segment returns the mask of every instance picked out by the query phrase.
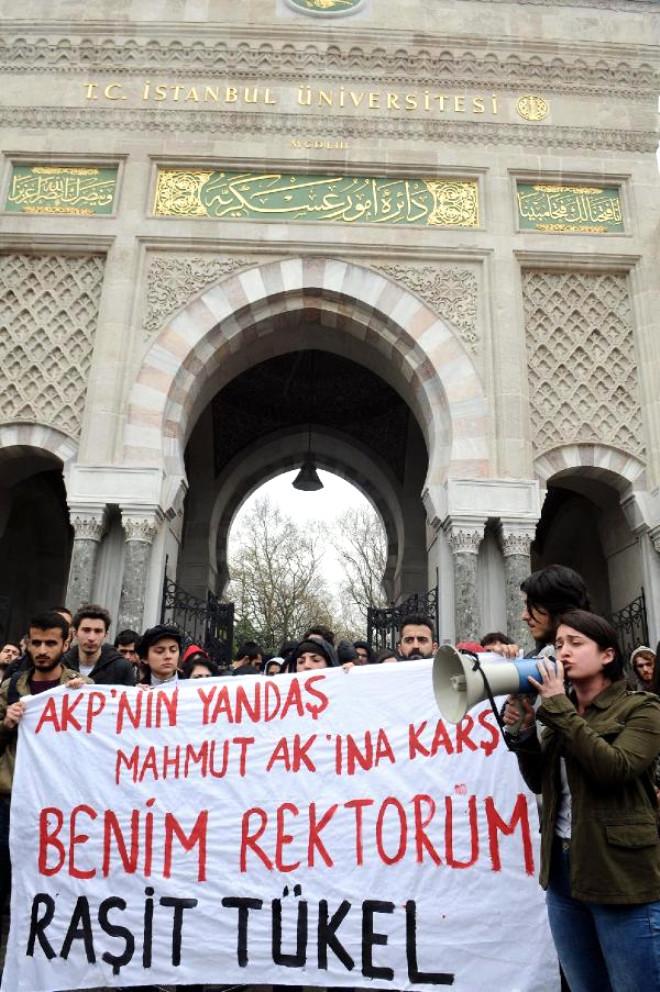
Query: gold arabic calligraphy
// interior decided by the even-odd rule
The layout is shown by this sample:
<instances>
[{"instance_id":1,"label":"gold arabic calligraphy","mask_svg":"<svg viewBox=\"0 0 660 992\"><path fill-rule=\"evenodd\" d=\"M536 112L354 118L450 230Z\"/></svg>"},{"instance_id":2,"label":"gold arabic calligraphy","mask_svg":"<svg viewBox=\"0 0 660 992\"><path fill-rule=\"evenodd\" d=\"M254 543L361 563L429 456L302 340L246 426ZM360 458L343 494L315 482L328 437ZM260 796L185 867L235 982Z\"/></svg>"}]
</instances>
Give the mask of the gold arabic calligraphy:
<instances>
[{"instance_id":1,"label":"gold arabic calligraphy","mask_svg":"<svg viewBox=\"0 0 660 992\"><path fill-rule=\"evenodd\" d=\"M517 199L521 228L548 231L579 231L585 233L605 233L623 231L623 226L619 190L615 187L590 187L531 184L519 184L517 190Z\"/></svg>"},{"instance_id":2,"label":"gold arabic calligraphy","mask_svg":"<svg viewBox=\"0 0 660 992\"><path fill-rule=\"evenodd\" d=\"M244 173L223 171L170 170L164 169L159 172L155 200L155 214L163 216L204 216L219 219L250 219L328 222L432 225L474 227L479 225L477 182L472 180L415 180L346 176L316 176Z\"/></svg>"},{"instance_id":3,"label":"gold arabic calligraphy","mask_svg":"<svg viewBox=\"0 0 660 992\"><path fill-rule=\"evenodd\" d=\"M14 166L6 206L8 210L16 212L53 213L71 213L88 215L111 212L116 186L116 169Z\"/></svg>"}]
</instances>

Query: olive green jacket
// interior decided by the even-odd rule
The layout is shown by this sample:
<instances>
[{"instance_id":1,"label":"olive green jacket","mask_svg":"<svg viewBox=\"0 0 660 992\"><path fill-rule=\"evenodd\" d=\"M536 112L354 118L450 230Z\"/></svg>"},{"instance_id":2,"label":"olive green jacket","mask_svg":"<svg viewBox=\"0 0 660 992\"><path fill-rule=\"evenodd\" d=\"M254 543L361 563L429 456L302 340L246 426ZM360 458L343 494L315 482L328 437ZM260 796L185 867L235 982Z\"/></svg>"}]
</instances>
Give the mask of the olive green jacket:
<instances>
[{"instance_id":1,"label":"olive green jacket","mask_svg":"<svg viewBox=\"0 0 660 992\"><path fill-rule=\"evenodd\" d=\"M11 793L15 763L18 728L5 728L3 723L8 707L8 693L11 679L7 678L0 687L0 796L7 796ZM16 689L20 697L30 694L29 680L33 670L27 670L18 679L16 683ZM92 683L91 679L81 676L79 672L63 667L60 679L60 684L64 684L74 678L80 678L86 683Z\"/></svg>"},{"instance_id":2,"label":"olive green jacket","mask_svg":"<svg viewBox=\"0 0 660 992\"><path fill-rule=\"evenodd\" d=\"M539 736L535 734L513 745L522 774L531 791L542 794L540 883L545 889L548 885L551 851L560 796L560 758L564 756L572 806L570 873L572 894L576 899L609 904L636 904L660 899L660 841L658 829L658 806L653 785L653 764L660 750L660 700L651 693L629 691L624 681L614 682L596 697L581 717L570 698L563 694L547 698L535 714L544 727Z\"/></svg>"}]
</instances>

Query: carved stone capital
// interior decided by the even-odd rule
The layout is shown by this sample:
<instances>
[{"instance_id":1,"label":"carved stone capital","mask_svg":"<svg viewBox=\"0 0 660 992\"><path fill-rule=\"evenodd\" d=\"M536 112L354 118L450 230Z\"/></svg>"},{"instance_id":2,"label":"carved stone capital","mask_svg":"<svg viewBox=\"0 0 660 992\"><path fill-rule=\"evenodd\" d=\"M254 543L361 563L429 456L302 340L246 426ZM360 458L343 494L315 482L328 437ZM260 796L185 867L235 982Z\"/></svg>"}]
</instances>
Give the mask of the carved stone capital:
<instances>
[{"instance_id":1,"label":"carved stone capital","mask_svg":"<svg viewBox=\"0 0 660 992\"><path fill-rule=\"evenodd\" d=\"M649 537L651 541L656 552L660 554L660 525L657 525L649 530Z\"/></svg>"},{"instance_id":2,"label":"carved stone capital","mask_svg":"<svg viewBox=\"0 0 660 992\"><path fill-rule=\"evenodd\" d=\"M74 538L76 541L81 540L86 540L100 542L106 528L105 509L96 512L76 511L71 518L71 524L74 530Z\"/></svg>"},{"instance_id":3,"label":"carved stone capital","mask_svg":"<svg viewBox=\"0 0 660 992\"><path fill-rule=\"evenodd\" d=\"M122 526L124 530L126 542L139 542L151 544L159 531L161 522L160 515L156 512L127 512L122 509Z\"/></svg>"},{"instance_id":4,"label":"carved stone capital","mask_svg":"<svg viewBox=\"0 0 660 992\"><path fill-rule=\"evenodd\" d=\"M446 526L447 537L448 541L454 555L463 554L472 554L477 555L482 541L484 537L484 529L485 521L482 523L475 521L463 524L451 522Z\"/></svg>"},{"instance_id":5,"label":"carved stone capital","mask_svg":"<svg viewBox=\"0 0 660 992\"><path fill-rule=\"evenodd\" d=\"M515 556L522 556L529 557L531 545L535 537L535 528L527 525L522 525L518 527L511 527L503 523L501 533L501 544L504 557Z\"/></svg>"}]
</instances>

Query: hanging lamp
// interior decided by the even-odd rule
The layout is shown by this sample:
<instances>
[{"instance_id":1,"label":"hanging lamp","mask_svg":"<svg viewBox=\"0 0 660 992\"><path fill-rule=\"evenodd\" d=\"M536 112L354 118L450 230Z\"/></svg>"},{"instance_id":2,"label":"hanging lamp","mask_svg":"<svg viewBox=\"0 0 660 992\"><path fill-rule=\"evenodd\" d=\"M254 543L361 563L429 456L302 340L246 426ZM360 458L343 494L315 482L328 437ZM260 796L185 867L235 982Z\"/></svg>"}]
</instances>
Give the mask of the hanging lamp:
<instances>
[{"instance_id":1,"label":"hanging lamp","mask_svg":"<svg viewBox=\"0 0 660 992\"><path fill-rule=\"evenodd\" d=\"M299 472L292 484L295 489L306 492L314 492L323 489L323 484L318 475L311 449L311 427L308 431L308 448L306 456Z\"/></svg>"}]
</instances>

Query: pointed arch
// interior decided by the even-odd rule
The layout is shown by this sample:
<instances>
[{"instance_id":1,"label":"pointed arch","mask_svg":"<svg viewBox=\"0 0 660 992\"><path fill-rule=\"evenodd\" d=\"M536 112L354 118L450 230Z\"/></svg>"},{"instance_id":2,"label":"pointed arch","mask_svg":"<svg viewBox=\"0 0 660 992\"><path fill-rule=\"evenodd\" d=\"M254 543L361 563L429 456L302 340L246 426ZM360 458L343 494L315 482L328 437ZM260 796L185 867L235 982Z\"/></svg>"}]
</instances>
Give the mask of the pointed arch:
<instances>
[{"instance_id":1,"label":"pointed arch","mask_svg":"<svg viewBox=\"0 0 660 992\"><path fill-rule=\"evenodd\" d=\"M330 258L308 257L274 261L235 273L203 292L173 317L149 347L132 389L125 433L124 456L125 462L162 466L168 474L184 476L183 453L188 437L202 409L225 383L256 361L309 346L310 327L316 338L315 346L357 356L393 385L413 410L423 431L430 457L427 485L442 483L447 476L476 478L490 475L489 406L476 368L452 328L410 291L382 275L363 266Z\"/></svg>"}]
</instances>

